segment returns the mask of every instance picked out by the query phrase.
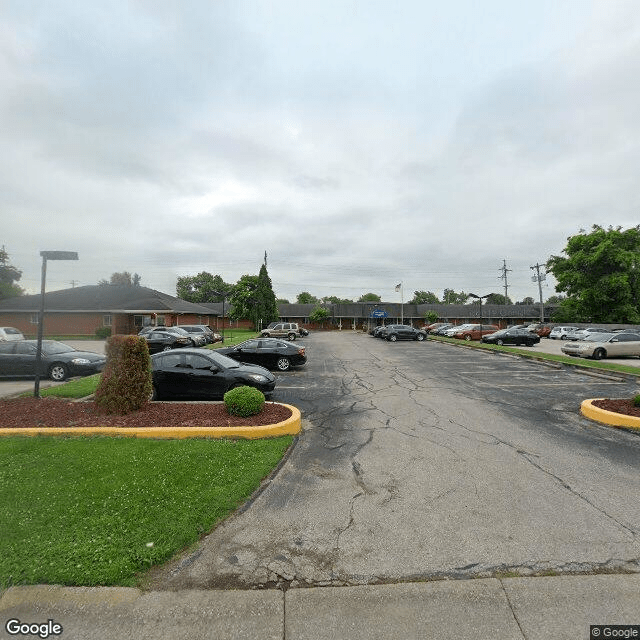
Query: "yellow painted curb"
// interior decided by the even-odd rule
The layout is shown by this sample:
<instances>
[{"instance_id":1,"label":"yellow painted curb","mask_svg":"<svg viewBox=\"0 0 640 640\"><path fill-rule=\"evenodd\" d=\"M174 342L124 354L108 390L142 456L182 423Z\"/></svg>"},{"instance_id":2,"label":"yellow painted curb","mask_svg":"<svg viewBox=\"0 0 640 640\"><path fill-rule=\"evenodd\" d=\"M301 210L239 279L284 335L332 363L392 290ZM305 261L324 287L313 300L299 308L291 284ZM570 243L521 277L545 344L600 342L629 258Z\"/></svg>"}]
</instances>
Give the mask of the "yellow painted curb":
<instances>
[{"instance_id":1,"label":"yellow painted curb","mask_svg":"<svg viewBox=\"0 0 640 640\"><path fill-rule=\"evenodd\" d=\"M593 401L598 399L586 399L581 404L581 413L586 417L595 421L612 426L629 428L640 430L640 418L621 414L602 409L592 405Z\"/></svg>"},{"instance_id":2,"label":"yellow painted curb","mask_svg":"<svg viewBox=\"0 0 640 640\"><path fill-rule=\"evenodd\" d=\"M168 439L201 437L212 438L231 438L236 437L250 439L273 437L284 435L297 435L301 429L301 415L299 410L292 405L277 403L289 408L292 412L292 416L287 420L269 425L257 426L215 427L155 427L143 428L121 427L72 427L64 428L38 427L11 429L7 428L0 428L0 435L93 435L124 436L144 438L164 438Z\"/></svg>"}]
</instances>

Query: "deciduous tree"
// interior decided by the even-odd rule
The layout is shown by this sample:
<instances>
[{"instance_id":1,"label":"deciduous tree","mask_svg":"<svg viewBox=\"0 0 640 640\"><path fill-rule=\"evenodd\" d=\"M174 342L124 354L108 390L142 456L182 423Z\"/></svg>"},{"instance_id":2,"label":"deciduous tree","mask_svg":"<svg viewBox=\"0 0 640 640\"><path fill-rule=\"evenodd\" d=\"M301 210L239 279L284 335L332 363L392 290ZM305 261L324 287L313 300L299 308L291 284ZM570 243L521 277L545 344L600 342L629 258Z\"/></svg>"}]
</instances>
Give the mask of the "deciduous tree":
<instances>
[{"instance_id":1,"label":"deciduous tree","mask_svg":"<svg viewBox=\"0 0 640 640\"><path fill-rule=\"evenodd\" d=\"M437 296L433 292L429 291L414 291L414 297L410 300L408 304L437 304L440 302Z\"/></svg>"},{"instance_id":2,"label":"deciduous tree","mask_svg":"<svg viewBox=\"0 0 640 640\"><path fill-rule=\"evenodd\" d=\"M0 299L4 299L19 296L23 294L23 289L15 283L22 277L22 272L10 264L8 254L3 245L0 251Z\"/></svg>"},{"instance_id":3,"label":"deciduous tree","mask_svg":"<svg viewBox=\"0 0 640 640\"><path fill-rule=\"evenodd\" d=\"M222 302L224 295L229 295L234 285L225 282L220 275L215 275L204 271L194 276L187 276L179 277L177 281L176 290L178 297L190 302L201 303Z\"/></svg>"},{"instance_id":4,"label":"deciduous tree","mask_svg":"<svg viewBox=\"0 0 640 640\"><path fill-rule=\"evenodd\" d=\"M570 237L563 252L565 256L551 256L547 262L547 267L557 280L556 291L566 293L567 298L561 301L556 317L562 321L616 323L640 323L640 225L624 230L620 227L606 229L598 225L593 225L591 232L582 231L578 234Z\"/></svg>"},{"instance_id":5,"label":"deciduous tree","mask_svg":"<svg viewBox=\"0 0 640 640\"><path fill-rule=\"evenodd\" d=\"M357 302L381 302L381 297L378 295L374 293L368 293L364 294L359 298Z\"/></svg>"}]
</instances>

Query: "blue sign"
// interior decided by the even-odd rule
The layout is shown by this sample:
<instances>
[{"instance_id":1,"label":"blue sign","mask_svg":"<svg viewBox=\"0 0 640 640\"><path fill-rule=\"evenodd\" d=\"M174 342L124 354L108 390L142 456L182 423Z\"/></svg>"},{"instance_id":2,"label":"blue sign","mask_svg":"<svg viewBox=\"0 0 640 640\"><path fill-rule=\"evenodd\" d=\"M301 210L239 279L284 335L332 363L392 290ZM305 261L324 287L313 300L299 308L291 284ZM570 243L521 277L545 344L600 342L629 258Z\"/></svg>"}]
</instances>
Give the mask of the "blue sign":
<instances>
[{"instance_id":1,"label":"blue sign","mask_svg":"<svg viewBox=\"0 0 640 640\"><path fill-rule=\"evenodd\" d=\"M371 312L371 316L369 317L376 318L387 318L389 314L385 311L381 309L376 309Z\"/></svg>"}]
</instances>

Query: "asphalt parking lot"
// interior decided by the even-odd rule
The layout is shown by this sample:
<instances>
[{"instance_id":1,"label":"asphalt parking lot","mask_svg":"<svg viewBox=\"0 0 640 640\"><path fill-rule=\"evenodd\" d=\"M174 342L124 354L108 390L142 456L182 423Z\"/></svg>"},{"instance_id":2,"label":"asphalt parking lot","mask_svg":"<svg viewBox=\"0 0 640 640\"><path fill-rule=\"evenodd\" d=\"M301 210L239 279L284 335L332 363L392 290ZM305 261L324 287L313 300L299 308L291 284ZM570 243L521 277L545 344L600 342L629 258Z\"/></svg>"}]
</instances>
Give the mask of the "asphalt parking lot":
<instances>
[{"instance_id":1,"label":"asphalt parking lot","mask_svg":"<svg viewBox=\"0 0 640 640\"><path fill-rule=\"evenodd\" d=\"M347 585L376 584L393 581L548 573L640 571L640 436L587 421L578 411L581 400L592 397L625 397L638 390L638 383L584 375L571 368L554 369L531 361L433 342L387 343L359 333L315 333L304 341L309 357L306 367L279 375L274 400L294 404L302 410L304 433L283 468L249 507L217 528L195 552L156 573L153 589Z\"/></svg>"}]
</instances>

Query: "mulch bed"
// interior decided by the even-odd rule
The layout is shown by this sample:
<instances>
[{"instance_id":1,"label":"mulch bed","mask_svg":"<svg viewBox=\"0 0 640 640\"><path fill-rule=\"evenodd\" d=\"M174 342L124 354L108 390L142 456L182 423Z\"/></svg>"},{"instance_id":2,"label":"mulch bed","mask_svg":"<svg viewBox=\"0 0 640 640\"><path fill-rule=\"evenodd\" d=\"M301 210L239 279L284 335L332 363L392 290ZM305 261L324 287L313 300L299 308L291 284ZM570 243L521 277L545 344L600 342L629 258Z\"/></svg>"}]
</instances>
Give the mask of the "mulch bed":
<instances>
[{"instance_id":1,"label":"mulch bed","mask_svg":"<svg viewBox=\"0 0 640 640\"><path fill-rule=\"evenodd\" d=\"M6 400L0 400L0 427L7 428L53 427L61 428L107 426L148 428L153 427L217 427L240 426L261 426L281 422L291 417L292 413L290 409L281 405L267 402L260 414L246 418L228 415L225 403L183 403L175 402L149 403L145 408L127 415L106 415L99 412L93 402L76 402L51 397L38 399L32 397Z\"/></svg>"},{"instance_id":2,"label":"mulch bed","mask_svg":"<svg viewBox=\"0 0 640 640\"><path fill-rule=\"evenodd\" d=\"M640 418L640 407L634 406L632 400L628 399L601 399L592 401L593 406L609 411L636 417Z\"/></svg>"}]
</instances>

